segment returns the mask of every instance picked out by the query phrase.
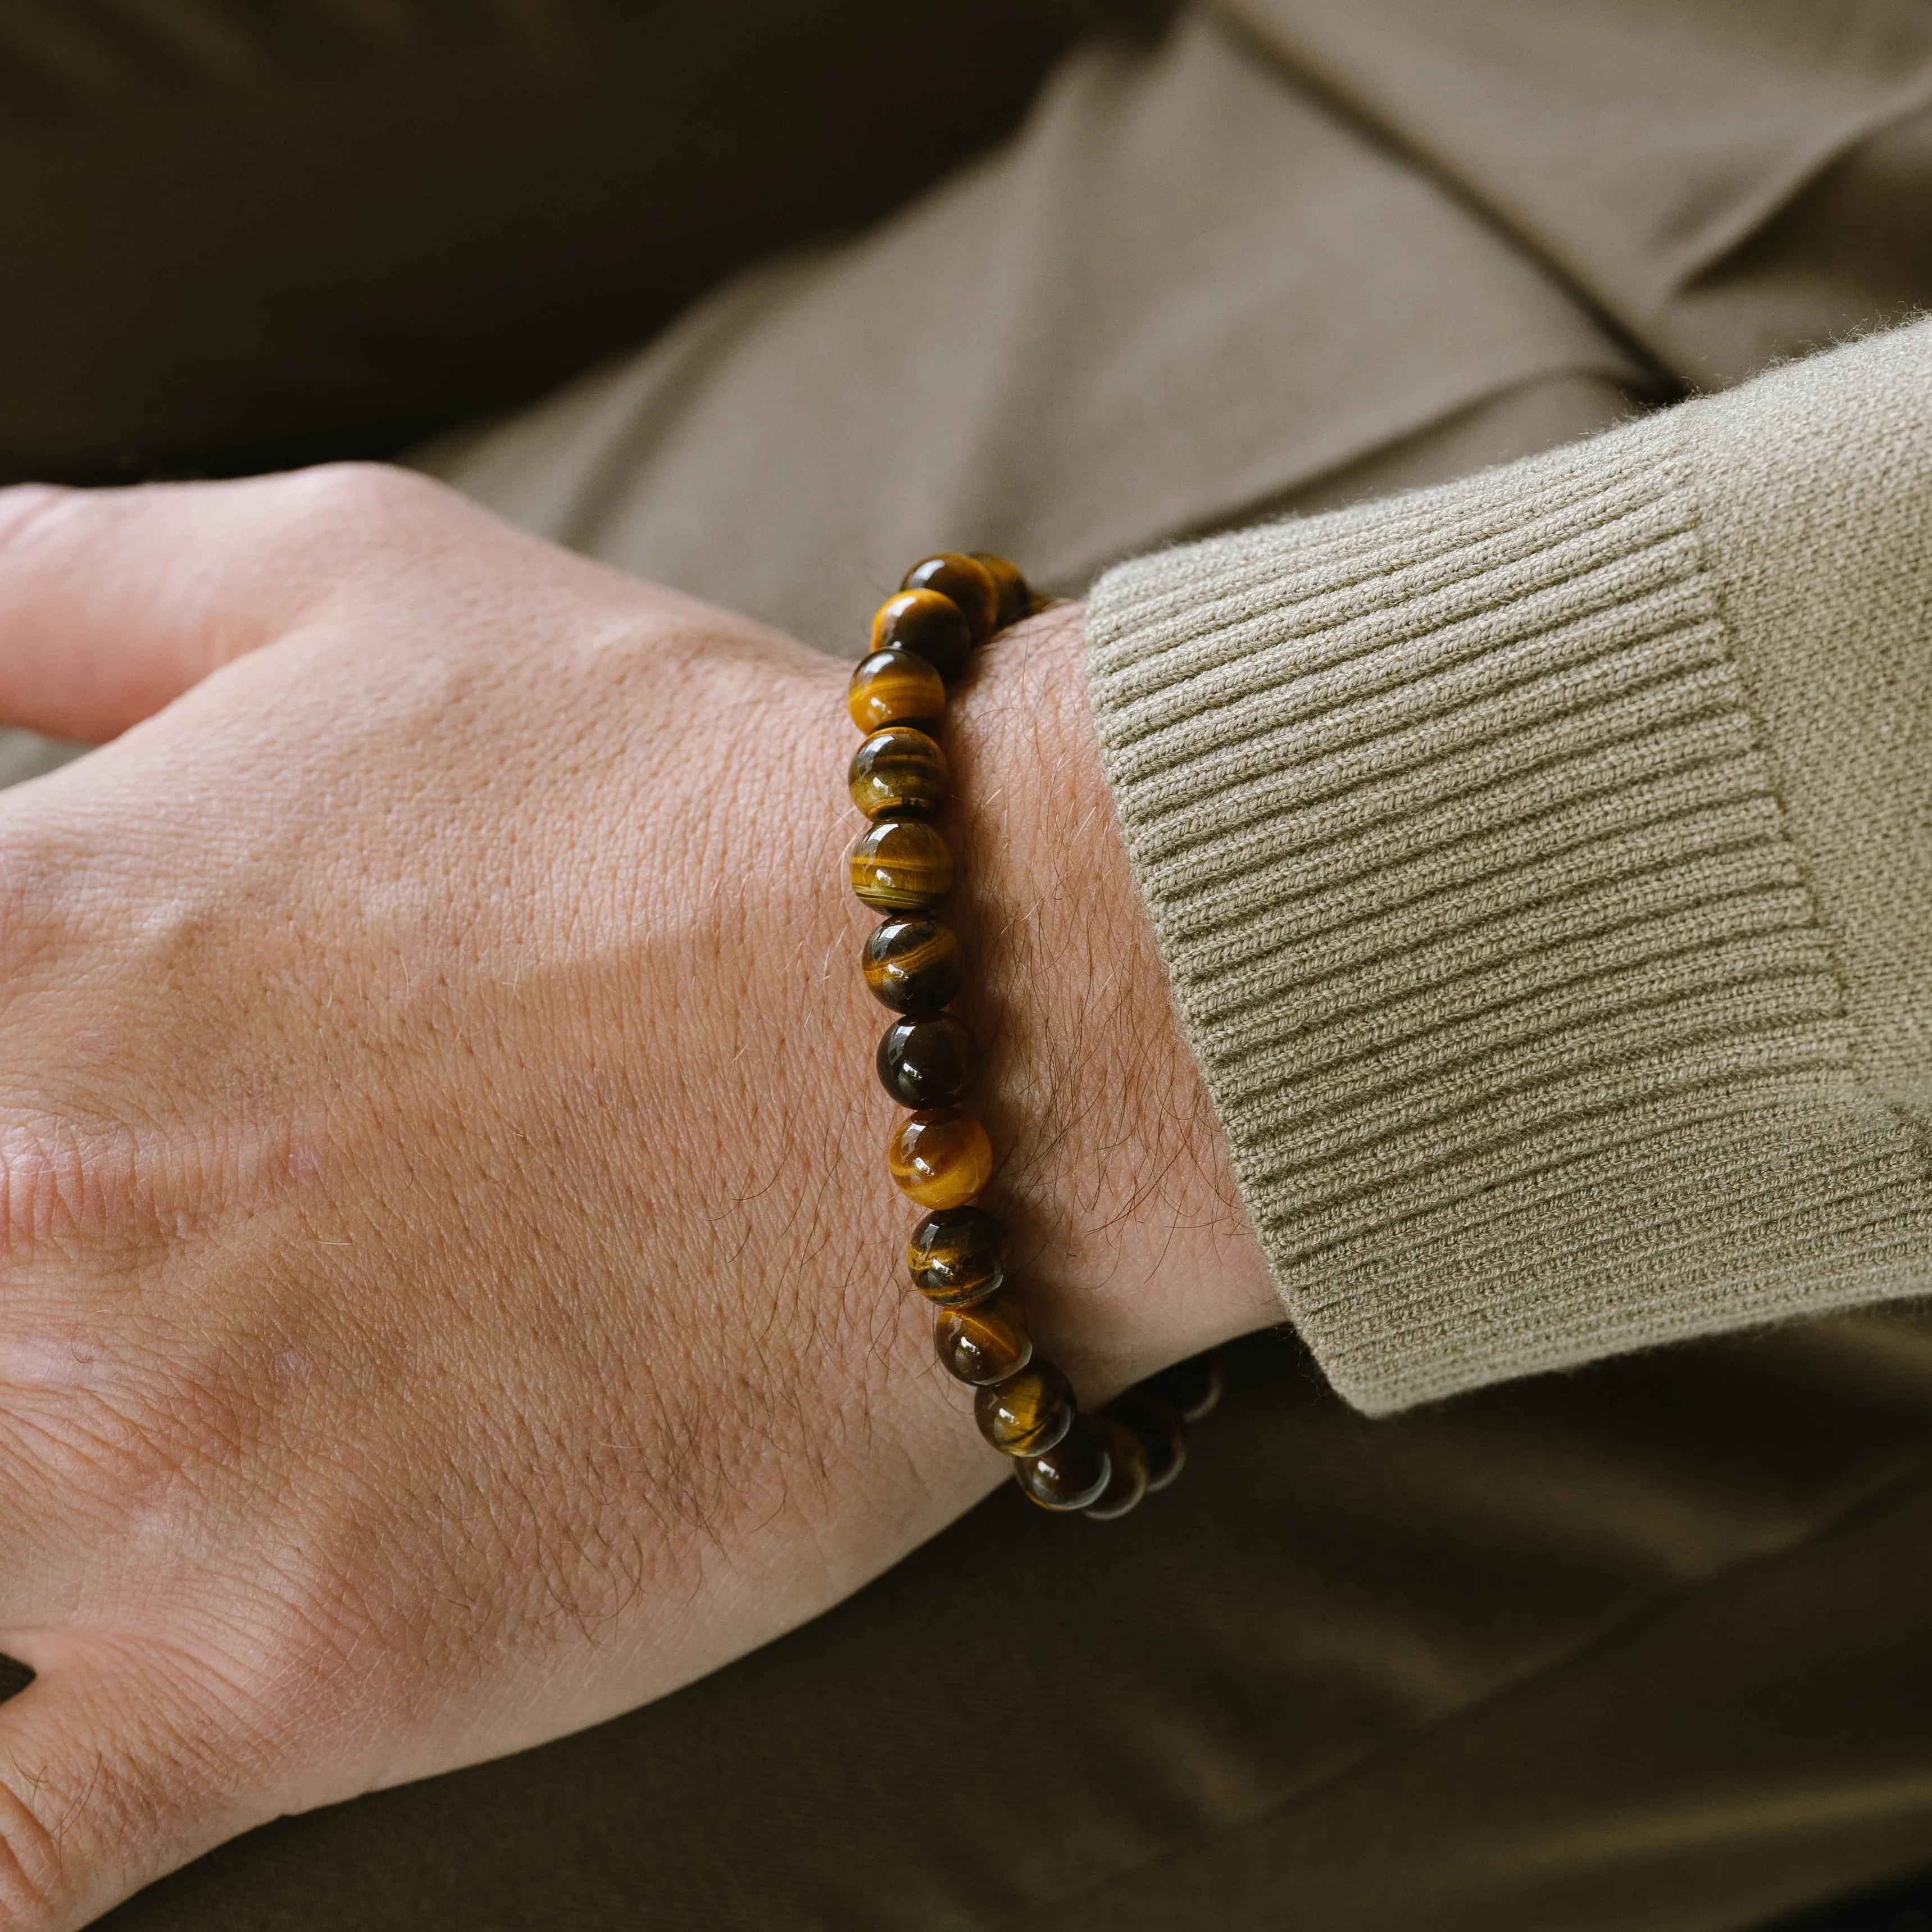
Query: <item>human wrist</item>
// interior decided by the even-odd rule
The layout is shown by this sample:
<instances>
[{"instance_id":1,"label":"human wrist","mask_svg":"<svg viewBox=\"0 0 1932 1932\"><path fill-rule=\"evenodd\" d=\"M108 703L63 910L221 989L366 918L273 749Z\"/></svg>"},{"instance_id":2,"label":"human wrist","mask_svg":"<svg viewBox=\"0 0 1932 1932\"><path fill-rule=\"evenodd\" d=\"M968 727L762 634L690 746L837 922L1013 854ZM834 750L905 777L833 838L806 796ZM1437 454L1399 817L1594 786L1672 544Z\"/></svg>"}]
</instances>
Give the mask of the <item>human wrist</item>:
<instances>
[{"instance_id":1,"label":"human wrist","mask_svg":"<svg viewBox=\"0 0 1932 1932\"><path fill-rule=\"evenodd\" d=\"M1042 1340L1073 1372L1084 1400L1101 1400L1158 1367L1275 1319L1279 1305L1235 1184L1229 1151L1171 1002L1152 927L1134 880L1102 769L1084 686L1083 609L1064 604L1003 634L982 651L952 704L946 737L955 787L946 827L959 861L952 911L975 963L961 1010L982 1040L983 1067L977 1100L1000 1162L988 1198L1007 1225Z\"/></svg>"}]
</instances>

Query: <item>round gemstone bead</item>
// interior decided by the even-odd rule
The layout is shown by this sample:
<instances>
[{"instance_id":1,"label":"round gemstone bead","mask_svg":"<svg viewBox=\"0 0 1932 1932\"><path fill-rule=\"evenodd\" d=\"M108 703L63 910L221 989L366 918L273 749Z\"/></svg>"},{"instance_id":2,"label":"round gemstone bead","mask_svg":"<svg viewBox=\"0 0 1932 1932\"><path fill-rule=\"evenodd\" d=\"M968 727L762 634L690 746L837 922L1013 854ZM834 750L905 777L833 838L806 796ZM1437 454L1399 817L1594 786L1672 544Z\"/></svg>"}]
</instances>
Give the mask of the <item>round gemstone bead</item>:
<instances>
[{"instance_id":1,"label":"round gemstone bead","mask_svg":"<svg viewBox=\"0 0 1932 1932\"><path fill-rule=\"evenodd\" d=\"M915 1228L908 1244L907 1262L915 1285L925 1296L944 1308L963 1308L982 1302L997 1292L1004 1283L1009 1258L1005 1235L998 1221L983 1209L967 1206L928 1214Z\"/></svg>"},{"instance_id":2,"label":"round gemstone bead","mask_svg":"<svg viewBox=\"0 0 1932 1932\"><path fill-rule=\"evenodd\" d=\"M1109 1480L1100 1496L1086 1507L1086 1513L1095 1520L1111 1521L1127 1515L1142 1500L1148 1489L1147 1457L1142 1444L1134 1434L1117 1421L1101 1419L1107 1436L1111 1467Z\"/></svg>"},{"instance_id":3,"label":"round gemstone bead","mask_svg":"<svg viewBox=\"0 0 1932 1932\"><path fill-rule=\"evenodd\" d=\"M952 877L952 854L942 837L931 824L920 819L890 818L876 820L855 840L848 856L851 889L862 902L880 911L925 911L936 905L950 889Z\"/></svg>"},{"instance_id":4,"label":"round gemstone bead","mask_svg":"<svg viewBox=\"0 0 1932 1932\"><path fill-rule=\"evenodd\" d=\"M1219 1353L1210 1352L1173 1365L1140 1385L1142 1391L1169 1402L1185 1423L1201 1420L1217 1406L1223 1391L1223 1372Z\"/></svg>"},{"instance_id":5,"label":"round gemstone bead","mask_svg":"<svg viewBox=\"0 0 1932 1932\"><path fill-rule=\"evenodd\" d=\"M873 621L872 642L874 652L894 648L909 652L928 662L948 685L957 679L967 667L973 640L967 616L950 598L929 589L898 592L880 606Z\"/></svg>"},{"instance_id":6,"label":"round gemstone bead","mask_svg":"<svg viewBox=\"0 0 1932 1932\"><path fill-rule=\"evenodd\" d=\"M907 650L889 650L871 652L855 667L850 682L848 710L860 730L869 733L895 724L929 724L944 717L946 699L944 681L931 663Z\"/></svg>"},{"instance_id":7,"label":"round gemstone bead","mask_svg":"<svg viewBox=\"0 0 1932 1932\"><path fill-rule=\"evenodd\" d=\"M1030 1457L1041 1456L1061 1441L1072 1426L1077 1412L1072 1389L1064 1372L1052 1364L1036 1358L1024 1370L999 1383L980 1388L974 1400L976 1420L988 1442L1007 1455Z\"/></svg>"},{"instance_id":8,"label":"round gemstone bead","mask_svg":"<svg viewBox=\"0 0 1932 1932\"><path fill-rule=\"evenodd\" d=\"M966 1204L986 1186L992 1172L992 1152L985 1129L974 1117L959 1108L948 1107L910 1114L895 1130L888 1146L888 1163L894 1181L915 1203L928 1208L948 1208Z\"/></svg>"},{"instance_id":9,"label":"round gemstone bead","mask_svg":"<svg viewBox=\"0 0 1932 1932\"><path fill-rule=\"evenodd\" d=\"M994 1297L968 1308L942 1310L935 1319L934 1349L943 1365L958 1380L976 1387L1005 1381L1028 1366L1034 1345L1018 1305L1006 1297Z\"/></svg>"},{"instance_id":10,"label":"round gemstone bead","mask_svg":"<svg viewBox=\"0 0 1932 1932\"><path fill-rule=\"evenodd\" d=\"M894 725L871 734L860 744L849 769L848 786L854 804L870 818L896 816L926 817L936 812L945 802L950 784L949 765L941 747L923 731L908 725Z\"/></svg>"},{"instance_id":11,"label":"round gemstone bead","mask_svg":"<svg viewBox=\"0 0 1932 1932\"><path fill-rule=\"evenodd\" d=\"M956 934L943 922L928 917L886 918L868 937L862 956L862 970L867 987L883 1004L905 1014L935 1012L956 996L964 981L964 956Z\"/></svg>"},{"instance_id":12,"label":"round gemstone bead","mask_svg":"<svg viewBox=\"0 0 1932 1932\"><path fill-rule=\"evenodd\" d=\"M970 1031L962 1021L949 1012L899 1020L881 1037L874 1058L878 1075L888 1094L907 1107L923 1110L951 1106L962 1099L977 1072L977 1047Z\"/></svg>"},{"instance_id":13,"label":"round gemstone bead","mask_svg":"<svg viewBox=\"0 0 1932 1932\"><path fill-rule=\"evenodd\" d=\"M1108 1419L1122 1424L1139 1442L1146 1461L1148 1492L1154 1493L1167 1487L1180 1474L1186 1460L1186 1431L1177 1411L1167 1400L1136 1388L1120 1397L1105 1412Z\"/></svg>"},{"instance_id":14,"label":"round gemstone bead","mask_svg":"<svg viewBox=\"0 0 1932 1932\"><path fill-rule=\"evenodd\" d=\"M1029 586L1017 568L1006 558L992 553L974 553L974 560L986 568L993 580L998 593L998 626L1002 629L1021 620L1030 614L1033 598Z\"/></svg>"},{"instance_id":15,"label":"round gemstone bead","mask_svg":"<svg viewBox=\"0 0 1932 1932\"><path fill-rule=\"evenodd\" d=\"M1104 1493L1113 1474L1105 1432L1082 1421L1054 1448L1041 1454L1017 1460L1014 1470L1015 1480L1030 1500L1054 1513L1066 1513L1088 1508Z\"/></svg>"},{"instance_id":16,"label":"round gemstone bead","mask_svg":"<svg viewBox=\"0 0 1932 1932\"><path fill-rule=\"evenodd\" d=\"M941 553L923 560L908 573L901 586L904 590L930 590L946 597L958 607L966 619L973 644L983 643L998 626L1000 598L998 584L985 564L975 556L955 553Z\"/></svg>"}]
</instances>

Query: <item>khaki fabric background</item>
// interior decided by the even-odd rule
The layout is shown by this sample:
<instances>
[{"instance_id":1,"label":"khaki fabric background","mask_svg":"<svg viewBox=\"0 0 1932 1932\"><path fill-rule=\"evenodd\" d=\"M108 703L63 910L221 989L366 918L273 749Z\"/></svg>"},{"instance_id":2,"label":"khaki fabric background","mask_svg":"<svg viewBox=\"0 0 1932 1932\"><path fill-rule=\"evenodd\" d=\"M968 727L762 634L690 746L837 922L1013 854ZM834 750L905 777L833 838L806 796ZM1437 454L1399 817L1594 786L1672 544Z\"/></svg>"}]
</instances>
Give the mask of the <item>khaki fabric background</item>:
<instances>
[{"instance_id":1,"label":"khaki fabric background","mask_svg":"<svg viewBox=\"0 0 1932 1932\"><path fill-rule=\"evenodd\" d=\"M1271 1928L1360 1932L1730 1932L1912 1868L1932 1850L1932 1329L1898 1310L1637 1358L1371 1424L1342 1406L1289 1337L1250 1342L1185 1485L1110 1532L1046 1520L1001 1495L840 1610L660 1706L536 1753L268 1828L202 1861L112 1916L128 1932L644 1928ZM858 240L770 263L720 289L653 344L528 413L446 438L422 460L530 525L843 648L908 556L938 542L1007 547L1064 590L1126 552L1281 508L1342 501L1534 452L1925 299L1927 11L1919 4L1768 4L1256 2L1142 42L1102 37L1068 54L1016 142ZM488 153L506 108L449 120L451 225L358 256L352 194L324 238L270 222L258 256L189 255L204 296L280 287L321 344L365 344L365 378L434 363L427 351L384 360L382 340L464 340L530 228L491 224L506 190ZM261 155L302 181L332 106L366 132L358 191L407 176L418 149L323 74L254 92ZM268 382L207 452L316 448L314 420ZM645 180L605 177L640 250L678 230ZM534 144L514 204L568 195L579 148ZM507 329L572 293L553 256L505 304ZM392 83L435 123L438 63L416 60ZM106 385L90 451L139 416ZM300 372L299 330L263 328L276 370ZM634 137L624 103L597 96L611 152ZM316 354L316 391L341 415L340 364ZM581 300L608 328L608 284L589 276ZM192 463L193 387L171 452ZM518 58L490 85L533 87ZM208 224L225 218L210 156Z\"/></svg>"}]
</instances>

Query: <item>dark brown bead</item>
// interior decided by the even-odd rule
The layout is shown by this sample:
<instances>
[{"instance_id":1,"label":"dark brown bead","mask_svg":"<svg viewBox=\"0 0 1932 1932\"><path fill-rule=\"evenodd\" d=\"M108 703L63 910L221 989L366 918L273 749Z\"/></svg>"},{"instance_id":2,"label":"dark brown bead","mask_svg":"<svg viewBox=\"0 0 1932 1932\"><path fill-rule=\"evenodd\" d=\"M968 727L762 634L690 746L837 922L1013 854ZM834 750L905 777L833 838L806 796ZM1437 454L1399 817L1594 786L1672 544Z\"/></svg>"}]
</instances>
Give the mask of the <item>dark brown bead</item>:
<instances>
[{"instance_id":1,"label":"dark brown bead","mask_svg":"<svg viewBox=\"0 0 1932 1932\"><path fill-rule=\"evenodd\" d=\"M948 685L957 679L967 667L973 640L968 619L958 605L936 591L920 590L898 592L880 605L874 619L871 641L874 652L892 648L910 652L930 663Z\"/></svg>"},{"instance_id":2,"label":"dark brown bead","mask_svg":"<svg viewBox=\"0 0 1932 1932\"><path fill-rule=\"evenodd\" d=\"M944 716L946 701L944 684L935 668L925 659L905 650L876 650L860 661L854 670L848 698L848 710L860 730L870 733L894 724L930 724Z\"/></svg>"},{"instance_id":3,"label":"dark brown bead","mask_svg":"<svg viewBox=\"0 0 1932 1932\"><path fill-rule=\"evenodd\" d=\"M1127 1515L1142 1499L1148 1490L1148 1460L1144 1447L1136 1435L1117 1421L1102 1418L1107 1435L1112 1468L1108 1481L1100 1496L1087 1506L1087 1514L1095 1520L1111 1521Z\"/></svg>"},{"instance_id":4,"label":"dark brown bead","mask_svg":"<svg viewBox=\"0 0 1932 1932\"><path fill-rule=\"evenodd\" d=\"M914 917L886 919L868 937L861 958L864 981L875 998L894 1010L914 1014L936 1012L956 996L964 981L964 959L958 940L950 928L934 919Z\"/></svg>"},{"instance_id":5,"label":"dark brown bead","mask_svg":"<svg viewBox=\"0 0 1932 1932\"><path fill-rule=\"evenodd\" d=\"M950 598L965 615L974 644L982 644L999 626L1000 588L991 572L977 557L956 553L943 553L926 558L914 567L902 581L902 590L930 590Z\"/></svg>"},{"instance_id":6,"label":"dark brown bead","mask_svg":"<svg viewBox=\"0 0 1932 1932\"><path fill-rule=\"evenodd\" d=\"M1177 1410L1168 1402L1138 1388L1129 1390L1106 1411L1108 1419L1120 1422L1138 1438L1145 1455L1148 1492L1158 1492L1172 1483L1184 1468L1186 1458L1186 1432Z\"/></svg>"},{"instance_id":7,"label":"dark brown bead","mask_svg":"<svg viewBox=\"0 0 1932 1932\"><path fill-rule=\"evenodd\" d=\"M887 1159L891 1176L903 1192L922 1208L939 1209L963 1206L983 1190L991 1177L993 1163L991 1145L983 1126L974 1116L958 1108L949 1107L912 1113L900 1123L889 1142Z\"/></svg>"},{"instance_id":8,"label":"dark brown bead","mask_svg":"<svg viewBox=\"0 0 1932 1932\"><path fill-rule=\"evenodd\" d=\"M880 911L924 911L942 900L952 885L952 864L950 852L938 832L929 823L917 819L891 818L875 821L854 842L848 857L852 890L866 904Z\"/></svg>"},{"instance_id":9,"label":"dark brown bead","mask_svg":"<svg viewBox=\"0 0 1932 1932\"><path fill-rule=\"evenodd\" d=\"M908 1244L908 1264L916 1286L926 1298L944 1308L961 1308L979 1304L996 1292L1004 1283L1008 1262L1006 1238L997 1220L982 1209L968 1206L928 1214L914 1229Z\"/></svg>"},{"instance_id":10,"label":"dark brown bead","mask_svg":"<svg viewBox=\"0 0 1932 1932\"><path fill-rule=\"evenodd\" d=\"M1006 1380L1026 1367L1031 1359L1033 1342L1018 1303L1004 1295L985 1300L970 1308L942 1310L934 1321L934 1348L940 1361L956 1378L976 1387Z\"/></svg>"},{"instance_id":11,"label":"dark brown bead","mask_svg":"<svg viewBox=\"0 0 1932 1932\"><path fill-rule=\"evenodd\" d=\"M1014 1468L1015 1480L1031 1501L1053 1512L1066 1513L1088 1508L1103 1495L1113 1474L1106 1432L1084 1418L1055 1448L1038 1456L1018 1460Z\"/></svg>"},{"instance_id":12,"label":"dark brown bead","mask_svg":"<svg viewBox=\"0 0 1932 1932\"><path fill-rule=\"evenodd\" d=\"M1024 1370L1001 1382L981 1388L975 1400L975 1416L982 1433L994 1448L1014 1456L1039 1456L1059 1443L1072 1425L1077 1412L1071 1388L1064 1372L1049 1362L1036 1359Z\"/></svg>"},{"instance_id":13,"label":"dark brown bead","mask_svg":"<svg viewBox=\"0 0 1932 1932\"><path fill-rule=\"evenodd\" d=\"M891 815L929 816L945 802L950 784L950 770L942 748L924 732L910 726L896 724L871 734L862 741L852 760L848 775L848 788L855 805L870 818Z\"/></svg>"},{"instance_id":14,"label":"dark brown bead","mask_svg":"<svg viewBox=\"0 0 1932 1932\"><path fill-rule=\"evenodd\" d=\"M999 601L997 623L1003 629L1030 614L1033 598L1029 586L1017 568L1005 558L991 553L974 553L974 559L988 571L998 589Z\"/></svg>"},{"instance_id":15,"label":"dark brown bead","mask_svg":"<svg viewBox=\"0 0 1932 1932\"><path fill-rule=\"evenodd\" d=\"M1217 1406L1223 1390L1222 1366L1218 1352L1210 1352L1174 1365L1140 1385L1142 1390L1170 1402L1184 1422L1196 1423L1208 1415Z\"/></svg>"},{"instance_id":16,"label":"dark brown bead","mask_svg":"<svg viewBox=\"0 0 1932 1932\"><path fill-rule=\"evenodd\" d=\"M877 1072L888 1094L905 1106L922 1110L953 1105L962 1099L977 1073L977 1047L969 1030L955 1015L944 1014L897 1021L882 1036L875 1055Z\"/></svg>"}]
</instances>

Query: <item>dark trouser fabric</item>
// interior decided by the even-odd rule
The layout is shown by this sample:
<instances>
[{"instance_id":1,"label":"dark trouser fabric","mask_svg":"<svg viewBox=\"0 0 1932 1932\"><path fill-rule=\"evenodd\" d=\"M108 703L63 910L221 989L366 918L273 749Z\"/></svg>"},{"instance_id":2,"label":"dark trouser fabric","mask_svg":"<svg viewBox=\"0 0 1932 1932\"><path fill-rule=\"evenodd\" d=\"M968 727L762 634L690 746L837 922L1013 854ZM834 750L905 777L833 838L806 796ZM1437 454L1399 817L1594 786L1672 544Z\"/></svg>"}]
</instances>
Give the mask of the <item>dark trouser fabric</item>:
<instances>
[{"instance_id":1,"label":"dark trouser fabric","mask_svg":"<svg viewBox=\"0 0 1932 1932\"><path fill-rule=\"evenodd\" d=\"M538 1751L277 1824L216 1852L110 1916L121 1932L964 1932L1036 1924L1097 1932L1720 1932L1910 1868L1932 1846L1932 1324L1893 1316L1676 1352L1370 1424L1343 1408L1286 1340L1244 1344L1224 1411L1199 1429L1186 1481L1113 1529L1049 1519L1003 1492L853 1600L776 1644L658 1705Z\"/></svg>"},{"instance_id":2,"label":"dark trouser fabric","mask_svg":"<svg viewBox=\"0 0 1932 1932\"><path fill-rule=\"evenodd\" d=\"M1932 1853L1932 1317L1899 1310L1658 1353L1370 1424L1339 1403L1290 1338L1249 1341L1183 1485L1111 1528L1047 1519L1002 1493L856 1599L662 1704L539 1750L266 1828L152 1888L107 1922L125 1932L983 1932L1016 1924L1169 1932L1736 1932L1912 1870ZM404 4L404 0L0 0L0 137L38 190L0 209L0 449L15 470L82 476L388 448L640 337L673 304L756 249L878 208L1009 116L1072 17L1012 4L970 14L858 4ZM1160 57L1108 51L1072 76L1016 160L944 210L939 238L1010 235L999 311L961 346L979 439L867 441L855 412L923 391L931 358L879 353L908 307L877 298L948 272L917 221L854 254L676 332L676 351L523 428L453 445L439 466L530 523L831 639L866 584L818 585L850 552L999 538L1072 586L1113 548L1259 509L1394 487L1586 429L1650 392L1645 357L1496 239L1456 230L1460 192L1409 183L1377 137L1245 64L1244 42L1199 26ZM1168 260L1209 189L1160 196L1164 176L1254 182L1279 130L1294 149L1258 202L1229 192L1228 278L1198 248L1178 310L1120 254L1080 262L1091 311L1054 305L1070 259L1098 233ZM1056 401L1083 382L1146 403L1142 460L1096 461ZM800 344L858 360L849 391L787 398ZM772 453L836 486L743 514ZM903 532L890 518L912 500L972 526ZM1218 494L1228 438L1246 434L1246 497ZM1306 227L1276 224L1298 182L1312 183ZM949 298L922 323L935 341L959 314Z\"/></svg>"},{"instance_id":3,"label":"dark trouser fabric","mask_svg":"<svg viewBox=\"0 0 1932 1932\"><path fill-rule=\"evenodd\" d=\"M1053 55L1095 16L1130 12L1133 0L976 0L934 8L880 0L5 0L0 13L0 480L122 481L387 452L464 416L515 404L647 334L722 274L760 253L868 220L1012 122Z\"/></svg>"}]
</instances>

